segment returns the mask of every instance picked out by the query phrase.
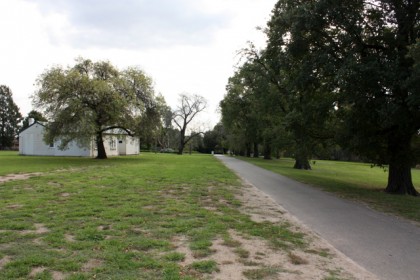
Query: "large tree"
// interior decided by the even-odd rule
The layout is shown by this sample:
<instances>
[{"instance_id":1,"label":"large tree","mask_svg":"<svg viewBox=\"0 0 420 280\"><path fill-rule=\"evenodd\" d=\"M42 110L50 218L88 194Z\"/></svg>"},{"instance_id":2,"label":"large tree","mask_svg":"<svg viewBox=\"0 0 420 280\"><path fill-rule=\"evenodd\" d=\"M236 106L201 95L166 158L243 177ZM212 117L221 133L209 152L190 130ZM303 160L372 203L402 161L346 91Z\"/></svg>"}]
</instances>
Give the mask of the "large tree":
<instances>
[{"instance_id":1,"label":"large tree","mask_svg":"<svg viewBox=\"0 0 420 280\"><path fill-rule=\"evenodd\" d=\"M19 124L22 119L22 117L18 107L13 100L12 92L8 87L4 85L0 85L0 150L4 149L9 148L13 145L13 141L16 137L18 133L19 128Z\"/></svg>"},{"instance_id":2,"label":"large tree","mask_svg":"<svg viewBox=\"0 0 420 280\"><path fill-rule=\"evenodd\" d=\"M103 140L103 132L112 129L120 129L130 135L135 131L142 116L149 105L153 104L154 92L151 79L142 71L136 68L131 68L121 71L107 61L93 62L87 59L79 58L74 66L64 69L59 66L50 68L37 79L38 89L33 97L33 102L36 107L43 110L50 123L47 127L45 142L51 142L57 139L61 139L60 149L65 149L71 141L75 141L82 146L88 145L94 136L98 152L97 159L103 159L107 158Z\"/></svg>"},{"instance_id":3,"label":"large tree","mask_svg":"<svg viewBox=\"0 0 420 280\"><path fill-rule=\"evenodd\" d=\"M188 127L198 114L204 110L207 106L207 102L203 96L197 95L184 94L180 94L180 102L175 110L173 111L172 118L175 125L179 130L180 139L179 139L178 154L182 155L186 144L195 137L202 134L202 131L191 131L189 135L186 134Z\"/></svg>"},{"instance_id":4,"label":"large tree","mask_svg":"<svg viewBox=\"0 0 420 280\"><path fill-rule=\"evenodd\" d=\"M309 79L315 78L315 83L303 81L300 92L307 95L311 89L323 93L327 92L334 95L336 114L341 118L339 134L341 144L364 156L374 163L380 165L388 165L389 175L386 191L390 193L418 195L411 180L411 166L419 161L413 152L413 140L420 130L419 99L419 74L415 64L420 30L420 0L414 0L340 1L322 0L309 1L303 0L279 0L273 11L273 15L268 26L268 51L275 49L287 52L294 65L292 72L297 70Z\"/></svg>"}]
</instances>

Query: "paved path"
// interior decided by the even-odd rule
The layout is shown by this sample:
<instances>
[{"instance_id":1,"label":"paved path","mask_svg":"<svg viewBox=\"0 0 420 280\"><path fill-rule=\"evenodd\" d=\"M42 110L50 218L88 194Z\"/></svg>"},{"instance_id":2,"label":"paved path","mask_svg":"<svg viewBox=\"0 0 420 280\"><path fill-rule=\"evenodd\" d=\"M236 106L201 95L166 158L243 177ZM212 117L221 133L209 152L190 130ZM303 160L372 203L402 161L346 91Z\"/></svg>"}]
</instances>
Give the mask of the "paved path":
<instances>
[{"instance_id":1,"label":"paved path","mask_svg":"<svg viewBox=\"0 0 420 280\"><path fill-rule=\"evenodd\" d=\"M332 195L245 162L231 157L217 156L224 164L235 172L241 177L270 196L290 213L329 242L336 248L358 264L382 279L398 280L409 279L420 279L420 227L401 219L374 211L360 204L344 200Z\"/></svg>"}]
</instances>

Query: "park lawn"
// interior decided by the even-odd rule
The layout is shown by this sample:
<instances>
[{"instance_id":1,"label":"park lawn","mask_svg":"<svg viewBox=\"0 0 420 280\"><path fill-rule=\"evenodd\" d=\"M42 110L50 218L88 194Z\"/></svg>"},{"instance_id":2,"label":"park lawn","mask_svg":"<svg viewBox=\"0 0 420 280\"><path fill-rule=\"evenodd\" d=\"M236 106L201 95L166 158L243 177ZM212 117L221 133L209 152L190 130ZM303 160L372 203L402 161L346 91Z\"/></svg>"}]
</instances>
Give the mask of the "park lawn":
<instances>
[{"instance_id":1,"label":"park lawn","mask_svg":"<svg viewBox=\"0 0 420 280\"><path fill-rule=\"evenodd\" d=\"M17 180L0 183L0 279L205 279L218 270L217 263L211 259L213 239L222 238L228 244L232 242L231 231L251 237L259 237L269 241L272 247L286 251L307 246L304 234L294 231L288 223L258 223L239 211L241 204L235 197L235 193L242 187L237 177L211 155L179 155L146 153L139 156L117 157L106 160L97 160L86 158L24 157L11 152L0 152L0 174L42 172L26 180ZM197 261L185 266L180 263L188 256L176 250L176 241L184 240ZM238 248L238 254L245 255L239 244L235 244Z\"/></svg>"},{"instance_id":2,"label":"park lawn","mask_svg":"<svg viewBox=\"0 0 420 280\"><path fill-rule=\"evenodd\" d=\"M345 198L355 200L366 204L371 207L384 212L401 216L420 223L420 197L394 195L390 195L384 192L387 182L388 173L385 168L373 167L369 164L349 162L318 160L311 162L312 170L297 170L292 168L294 164L294 160L289 158L266 160L259 158L250 158L240 157L244 160L266 169L291 178L296 180L319 188ZM420 169L412 169L412 175L414 186L420 191Z\"/></svg>"}]
</instances>

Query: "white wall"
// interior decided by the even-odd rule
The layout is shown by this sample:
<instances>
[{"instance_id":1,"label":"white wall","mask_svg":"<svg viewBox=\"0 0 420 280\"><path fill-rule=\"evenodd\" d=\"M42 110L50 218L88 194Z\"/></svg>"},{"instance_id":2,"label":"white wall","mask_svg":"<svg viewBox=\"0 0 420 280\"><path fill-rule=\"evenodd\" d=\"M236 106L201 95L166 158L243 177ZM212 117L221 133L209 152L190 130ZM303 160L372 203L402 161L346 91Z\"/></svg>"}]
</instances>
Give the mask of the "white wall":
<instances>
[{"instance_id":1,"label":"white wall","mask_svg":"<svg viewBox=\"0 0 420 280\"><path fill-rule=\"evenodd\" d=\"M19 135L19 154L24 155L59 156L97 157L96 143L93 140L90 147L79 147L76 142L70 142L67 149L62 151L57 148L61 142L57 140L51 148L49 144L44 143L43 138L45 127L39 123L35 123L23 131ZM140 141L138 137L124 136L119 135L105 134L104 137L104 145L107 156L130 155L135 155L140 153ZM118 142L122 140L122 144Z\"/></svg>"},{"instance_id":2,"label":"white wall","mask_svg":"<svg viewBox=\"0 0 420 280\"><path fill-rule=\"evenodd\" d=\"M127 138L126 136L126 155L136 155L140 153L140 141L138 137L132 137L128 136Z\"/></svg>"},{"instance_id":3,"label":"white wall","mask_svg":"<svg viewBox=\"0 0 420 280\"><path fill-rule=\"evenodd\" d=\"M43 138L45 127L38 123L36 123L26 129L19 134L19 154L24 155L56 156L91 156L90 147L81 148L74 142L70 143L67 149L62 151L58 149L60 141L55 142L52 147L44 142Z\"/></svg>"},{"instance_id":4,"label":"white wall","mask_svg":"<svg viewBox=\"0 0 420 280\"><path fill-rule=\"evenodd\" d=\"M43 140L43 132L45 128L40 123L35 123L35 124L26 129L19 134L19 153L22 155L54 155L55 149L50 147L50 145L45 144Z\"/></svg>"}]
</instances>

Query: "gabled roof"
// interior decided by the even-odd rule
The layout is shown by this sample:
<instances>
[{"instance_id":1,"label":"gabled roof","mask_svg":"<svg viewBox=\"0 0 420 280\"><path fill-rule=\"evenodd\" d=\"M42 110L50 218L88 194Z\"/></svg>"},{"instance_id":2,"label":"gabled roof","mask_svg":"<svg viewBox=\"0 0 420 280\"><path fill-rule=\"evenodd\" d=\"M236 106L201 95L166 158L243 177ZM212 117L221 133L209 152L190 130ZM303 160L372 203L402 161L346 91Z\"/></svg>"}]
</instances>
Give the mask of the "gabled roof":
<instances>
[{"instance_id":1,"label":"gabled roof","mask_svg":"<svg viewBox=\"0 0 420 280\"><path fill-rule=\"evenodd\" d=\"M25 128L20 131L19 130L19 134L28 129L36 124L38 124L44 127L45 127L45 124L42 122L35 121L35 122L30 125L29 126Z\"/></svg>"}]
</instances>

